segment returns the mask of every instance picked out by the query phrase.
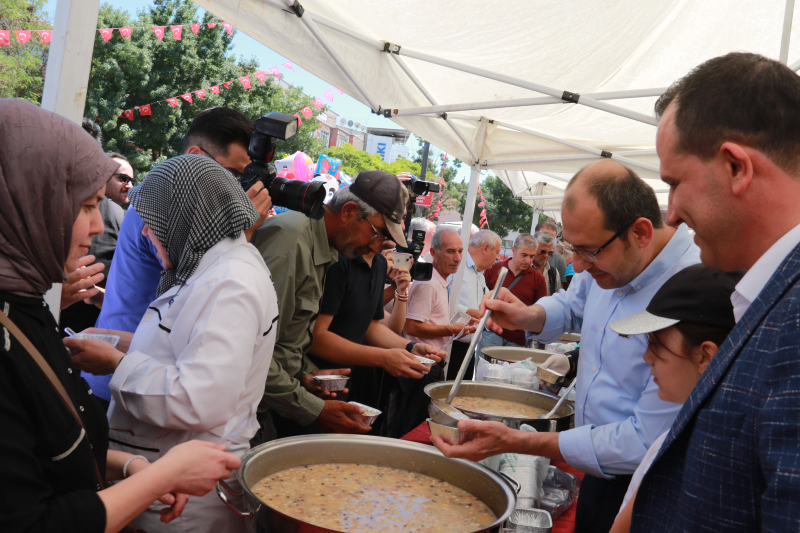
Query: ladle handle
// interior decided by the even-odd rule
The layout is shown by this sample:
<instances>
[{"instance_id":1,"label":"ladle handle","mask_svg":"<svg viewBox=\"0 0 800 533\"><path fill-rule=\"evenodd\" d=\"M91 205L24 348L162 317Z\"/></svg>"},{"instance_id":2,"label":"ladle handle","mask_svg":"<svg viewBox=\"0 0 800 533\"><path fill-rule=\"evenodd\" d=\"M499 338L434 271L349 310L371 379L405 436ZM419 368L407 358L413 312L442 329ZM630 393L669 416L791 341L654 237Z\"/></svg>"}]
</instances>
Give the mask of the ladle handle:
<instances>
[{"instance_id":1,"label":"ladle handle","mask_svg":"<svg viewBox=\"0 0 800 533\"><path fill-rule=\"evenodd\" d=\"M491 315L491 311L487 309L480 321L477 327L469 346L468 350L465 355L455 381L446 399L446 403L451 404L456 395L465 374L489 316ZM492 300L496 299L502 287L508 271L507 267L502 267L499 272L496 284L490 299Z\"/></svg>"},{"instance_id":2,"label":"ladle handle","mask_svg":"<svg viewBox=\"0 0 800 533\"><path fill-rule=\"evenodd\" d=\"M557 411L559 407L563 404L567 397L575 386L577 381L577 377L576 376L564 392L564 393L561 397L557 402L551 411L542 417L544 419L548 419Z\"/></svg>"}]
</instances>

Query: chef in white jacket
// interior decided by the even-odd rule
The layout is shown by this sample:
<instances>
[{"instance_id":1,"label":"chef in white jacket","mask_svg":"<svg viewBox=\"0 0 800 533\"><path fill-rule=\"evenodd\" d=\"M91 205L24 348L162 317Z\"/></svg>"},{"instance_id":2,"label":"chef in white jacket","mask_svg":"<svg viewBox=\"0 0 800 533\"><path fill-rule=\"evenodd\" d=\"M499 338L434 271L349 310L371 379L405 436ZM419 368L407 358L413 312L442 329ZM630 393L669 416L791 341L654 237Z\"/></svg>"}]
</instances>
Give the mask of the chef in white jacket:
<instances>
[{"instance_id":1,"label":"chef in white jacket","mask_svg":"<svg viewBox=\"0 0 800 533\"><path fill-rule=\"evenodd\" d=\"M188 154L158 164L141 184L129 192L130 201L145 223L143 233L150 238L164 267L156 301L152 302L137 328L127 354L119 361L110 384L112 396L109 414L111 448L136 454L151 462L179 443L194 439L225 444L228 450L241 456L249 449L249 441L259 427L254 413L263 393L273 350L278 312L277 299L268 269L255 247L247 242L242 231L256 223L259 215L235 179L212 159ZM191 498L183 514L169 525L159 522L161 505L154 505L135 521L148 532L244 532L244 520L234 515L212 492L201 498Z\"/></svg>"}]
</instances>

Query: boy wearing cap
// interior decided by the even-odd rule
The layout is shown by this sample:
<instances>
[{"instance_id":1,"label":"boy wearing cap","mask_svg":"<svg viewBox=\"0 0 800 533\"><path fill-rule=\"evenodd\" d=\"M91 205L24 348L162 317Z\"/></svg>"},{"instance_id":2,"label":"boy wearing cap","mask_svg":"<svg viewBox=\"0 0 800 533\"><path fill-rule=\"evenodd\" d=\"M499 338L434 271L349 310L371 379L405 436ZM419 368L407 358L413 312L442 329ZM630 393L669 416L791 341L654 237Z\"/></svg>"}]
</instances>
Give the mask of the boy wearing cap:
<instances>
[{"instance_id":1,"label":"boy wearing cap","mask_svg":"<svg viewBox=\"0 0 800 533\"><path fill-rule=\"evenodd\" d=\"M610 324L610 328L622 336L646 335L648 345L644 355L658 388L658 395L662 400L679 404L684 403L723 342L735 325L733 309L730 298L745 271L725 272L700 265L693 265L677 273L661 287L645 310ZM655 459L668 434L667 430L654 441L634 473L611 533L629 532L634 498L642 479Z\"/></svg>"}]
</instances>

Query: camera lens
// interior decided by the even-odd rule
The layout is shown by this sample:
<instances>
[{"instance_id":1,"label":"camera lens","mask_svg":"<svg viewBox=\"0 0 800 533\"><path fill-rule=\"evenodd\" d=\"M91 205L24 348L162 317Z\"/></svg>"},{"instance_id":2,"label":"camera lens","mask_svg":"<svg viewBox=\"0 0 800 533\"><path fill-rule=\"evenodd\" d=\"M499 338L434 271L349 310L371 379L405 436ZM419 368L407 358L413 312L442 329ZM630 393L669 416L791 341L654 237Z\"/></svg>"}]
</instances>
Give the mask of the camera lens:
<instances>
[{"instance_id":1,"label":"camera lens","mask_svg":"<svg viewBox=\"0 0 800 533\"><path fill-rule=\"evenodd\" d=\"M304 182L297 180L290 180L275 177L270 183L268 189L271 198L274 205L285 207L291 210L300 211L310 218L321 219L324 213L323 208L326 192L324 185L320 182Z\"/></svg>"}]
</instances>

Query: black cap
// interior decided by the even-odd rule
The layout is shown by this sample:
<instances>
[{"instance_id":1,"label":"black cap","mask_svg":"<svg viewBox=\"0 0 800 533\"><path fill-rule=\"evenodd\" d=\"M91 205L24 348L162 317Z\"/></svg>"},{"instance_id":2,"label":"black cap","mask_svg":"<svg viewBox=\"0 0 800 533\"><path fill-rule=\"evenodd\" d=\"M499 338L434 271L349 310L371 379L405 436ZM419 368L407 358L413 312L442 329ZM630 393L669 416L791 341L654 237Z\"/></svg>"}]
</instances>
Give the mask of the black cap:
<instances>
[{"instance_id":1,"label":"black cap","mask_svg":"<svg viewBox=\"0 0 800 533\"><path fill-rule=\"evenodd\" d=\"M609 327L621 335L636 335L654 332L683 322L732 330L735 324L732 304L730 298L737 284L744 274L743 270L732 272L725 272L698 264L683 269L666 281L653 297L646 310L614 322Z\"/></svg>"},{"instance_id":2,"label":"black cap","mask_svg":"<svg viewBox=\"0 0 800 533\"><path fill-rule=\"evenodd\" d=\"M409 196L407 189L402 184L396 175L382 171L363 171L358 174L350 188L352 193L384 216L385 223L391 237L396 243L405 243L405 238L402 229L402 222Z\"/></svg>"}]
</instances>

